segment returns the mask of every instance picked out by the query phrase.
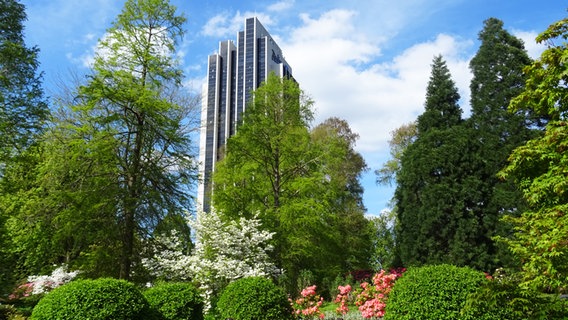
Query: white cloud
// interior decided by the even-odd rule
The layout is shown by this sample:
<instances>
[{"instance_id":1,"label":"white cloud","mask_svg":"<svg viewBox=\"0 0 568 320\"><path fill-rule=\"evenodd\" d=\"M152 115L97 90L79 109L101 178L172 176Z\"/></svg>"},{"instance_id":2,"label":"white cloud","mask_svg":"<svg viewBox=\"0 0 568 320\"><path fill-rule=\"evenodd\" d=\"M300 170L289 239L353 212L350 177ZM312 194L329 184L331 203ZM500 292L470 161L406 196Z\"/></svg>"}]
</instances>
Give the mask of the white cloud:
<instances>
[{"instance_id":1,"label":"white cloud","mask_svg":"<svg viewBox=\"0 0 568 320\"><path fill-rule=\"evenodd\" d=\"M358 149L363 153L385 152L391 131L404 123L412 121L422 112L426 88L433 57L438 54L442 54L448 65L463 97L468 97L470 75L467 67L469 58L461 56L462 49L470 47L472 42L459 40L447 35L440 35L434 40L416 45L406 50L390 61L378 61L381 44L375 43L364 34L356 31L354 26L357 16L354 12L345 10L331 10L316 18L302 16L303 24L296 29L288 41L284 41L282 45L288 61L294 69L294 75L304 90L315 99L317 112L317 123L333 115L347 120L354 131L360 134ZM372 168L381 164L369 163ZM369 158L375 157L369 154Z\"/></svg>"},{"instance_id":2,"label":"white cloud","mask_svg":"<svg viewBox=\"0 0 568 320\"><path fill-rule=\"evenodd\" d=\"M292 7L293 6L295 1L293 0L284 0L277 2L269 6L268 6L267 10L270 11L274 11L278 12L280 11L284 11Z\"/></svg>"},{"instance_id":3,"label":"white cloud","mask_svg":"<svg viewBox=\"0 0 568 320\"><path fill-rule=\"evenodd\" d=\"M251 12L249 11L242 13L238 10L235 15L231 16L227 13L220 13L209 19L202 28L201 33L207 36L212 36L221 40L226 38L231 39L235 38L237 33L244 28L244 22L246 18L257 16L265 27L273 24L273 21L269 15L263 13Z\"/></svg>"},{"instance_id":4,"label":"white cloud","mask_svg":"<svg viewBox=\"0 0 568 320\"><path fill-rule=\"evenodd\" d=\"M546 45L537 43L535 39L539 33L532 31L512 30L513 35L523 40L526 49L530 57L534 59L538 58L542 52L546 49Z\"/></svg>"}]
</instances>

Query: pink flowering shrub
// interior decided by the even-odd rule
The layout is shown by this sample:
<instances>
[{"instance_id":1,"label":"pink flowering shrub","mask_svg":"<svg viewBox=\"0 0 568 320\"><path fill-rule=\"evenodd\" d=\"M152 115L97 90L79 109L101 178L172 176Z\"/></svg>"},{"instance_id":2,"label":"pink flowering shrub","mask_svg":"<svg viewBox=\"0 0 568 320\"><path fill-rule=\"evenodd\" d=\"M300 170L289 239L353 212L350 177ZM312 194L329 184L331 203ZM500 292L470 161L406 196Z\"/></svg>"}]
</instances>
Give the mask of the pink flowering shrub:
<instances>
[{"instance_id":1,"label":"pink flowering shrub","mask_svg":"<svg viewBox=\"0 0 568 320\"><path fill-rule=\"evenodd\" d=\"M7 297L11 300L14 300L48 292L74 279L79 272L78 271L68 272L66 265L62 265L54 270L51 275L29 276L26 283L20 285Z\"/></svg>"},{"instance_id":2,"label":"pink flowering shrub","mask_svg":"<svg viewBox=\"0 0 568 320\"><path fill-rule=\"evenodd\" d=\"M290 300L294 311L294 315L303 319L318 318L323 319L324 315L319 308L323 302L323 298L316 294L316 285L305 287L301 292L301 297L295 300L294 301Z\"/></svg>"},{"instance_id":3,"label":"pink flowering shrub","mask_svg":"<svg viewBox=\"0 0 568 320\"><path fill-rule=\"evenodd\" d=\"M355 303L364 318L369 319L374 317L379 318L384 316L388 296L396 280L401 276L405 269L400 269L398 270L394 270L389 273L387 273L383 270L373 276L372 284L365 282L361 283L362 291L357 295Z\"/></svg>"},{"instance_id":4,"label":"pink flowering shrub","mask_svg":"<svg viewBox=\"0 0 568 320\"><path fill-rule=\"evenodd\" d=\"M345 315L349 311L348 304L349 299L352 288L349 284L345 286L338 286L339 293L336 297L334 301L335 303L339 303L339 307L335 311L339 314Z\"/></svg>"},{"instance_id":5,"label":"pink flowering shrub","mask_svg":"<svg viewBox=\"0 0 568 320\"><path fill-rule=\"evenodd\" d=\"M8 297L9 300L14 300L26 297L28 297L32 295L34 283L28 282L18 286Z\"/></svg>"}]
</instances>

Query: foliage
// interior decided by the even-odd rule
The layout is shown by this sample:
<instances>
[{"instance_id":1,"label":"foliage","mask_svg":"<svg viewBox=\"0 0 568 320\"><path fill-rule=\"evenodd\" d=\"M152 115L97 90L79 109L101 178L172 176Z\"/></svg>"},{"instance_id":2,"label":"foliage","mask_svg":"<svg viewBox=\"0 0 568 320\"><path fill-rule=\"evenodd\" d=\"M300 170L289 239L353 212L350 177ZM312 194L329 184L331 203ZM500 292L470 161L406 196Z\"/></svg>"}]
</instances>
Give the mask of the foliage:
<instances>
[{"instance_id":1,"label":"foliage","mask_svg":"<svg viewBox=\"0 0 568 320\"><path fill-rule=\"evenodd\" d=\"M522 288L537 291L564 292L567 286L566 278L568 274L567 262L568 244L566 240L567 229L565 213L568 207L566 175L568 164L566 148L568 142L567 103L566 99L567 91L565 84L568 80L565 71L565 58L568 54L568 47L564 41L558 45L554 45L554 38L568 39L568 19L564 19L553 24L537 37L537 41L547 43L548 47L537 61L525 69L527 73L526 89L511 102L510 108L513 112L532 111L551 120L546 127L543 135L529 141L524 145L515 149L509 158L509 165L500 172L500 177L517 184L529 206L520 216L510 214L506 220L514 225L515 234L513 239L503 239L510 249L521 262Z\"/></svg>"},{"instance_id":2,"label":"foliage","mask_svg":"<svg viewBox=\"0 0 568 320\"><path fill-rule=\"evenodd\" d=\"M434 128L441 130L448 129L462 122L462 110L458 107L457 102L460 98L455 82L451 78L449 70L442 56L434 56L431 73L426 92L425 111L418 118L416 124L419 137Z\"/></svg>"},{"instance_id":3,"label":"foliage","mask_svg":"<svg viewBox=\"0 0 568 320\"><path fill-rule=\"evenodd\" d=\"M199 212L191 224L195 234L196 245L191 255L184 254L177 233L173 233L168 237L163 236L157 239L160 250L156 250L155 255L151 258L143 260L143 264L148 268L153 275L161 278L180 279L184 280L191 279L198 283L203 292L206 305L205 308L208 312L213 298L219 294L227 284L236 279L249 276L275 276L278 271L268 255L272 248L269 242L274 234L261 229L261 223L259 219L249 219L243 218L224 222L216 212L206 213Z\"/></svg>"},{"instance_id":4,"label":"foliage","mask_svg":"<svg viewBox=\"0 0 568 320\"><path fill-rule=\"evenodd\" d=\"M48 294L37 304L32 313L31 320L48 319L121 319L127 320L140 319L150 319L151 312L148 303L142 294L133 284L123 280L112 279L108 278L103 278L95 280L77 280L69 283L54 290Z\"/></svg>"},{"instance_id":5,"label":"foliage","mask_svg":"<svg viewBox=\"0 0 568 320\"><path fill-rule=\"evenodd\" d=\"M381 169L377 169L375 173L377 177L377 184L392 185L393 182L396 182L396 174L400 171L401 165L401 160L405 150L410 145L416 140L418 132L417 131L417 126L416 122L409 122L411 123L404 124L398 128L390 132L391 136L390 140L388 141L390 149L390 153L391 159L384 163Z\"/></svg>"},{"instance_id":6,"label":"foliage","mask_svg":"<svg viewBox=\"0 0 568 320\"><path fill-rule=\"evenodd\" d=\"M38 71L39 65L38 59L39 49L35 47L27 47L24 38L24 23L26 19L25 7L16 0L6 0L0 2L0 156L0 296L3 296L22 275L18 268L18 256L14 253L12 239L6 224L10 214L8 208L13 206L13 195L26 188L29 183L27 172L33 170L35 158L26 156L29 151L37 141L49 118L49 109L41 86L42 74Z\"/></svg>"},{"instance_id":7,"label":"foliage","mask_svg":"<svg viewBox=\"0 0 568 320\"><path fill-rule=\"evenodd\" d=\"M285 293L268 279L260 277L247 277L235 281L228 285L221 295L217 304L217 308L222 319L230 318L237 320L270 319L293 319L292 310L289 304Z\"/></svg>"},{"instance_id":8,"label":"foliage","mask_svg":"<svg viewBox=\"0 0 568 320\"><path fill-rule=\"evenodd\" d=\"M397 280L390 295L385 314L384 320L397 319L403 320L408 319L460 319L460 313L465 304L468 295L476 290L485 280L484 274L467 267L458 267L450 265L432 265L421 267L413 267L408 269L401 278Z\"/></svg>"},{"instance_id":9,"label":"foliage","mask_svg":"<svg viewBox=\"0 0 568 320\"><path fill-rule=\"evenodd\" d=\"M33 143L38 134L42 129L49 115L48 107L44 97L41 82L42 75L37 70L39 66L38 59L39 48L35 47L29 48L25 46L23 31L26 18L25 6L14 0L7 0L0 3L0 59L0 115L0 178L6 164L26 148Z\"/></svg>"},{"instance_id":10,"label":"foliage","mask_svg":"<svg viewBox=\"0 0 568 320\"><path fill-rule=\"evenodd\" d=\"M396 264L396 248L395 229L397 224L396 209L394 210L385 210L381 212L379 216L374 216L369 219L373 227L374 233L372 238L373 248L373 252L371 256L371 266L375 271L392 267Z\"/></svg>"},{"instance_id":11,"label":"foliage","mask_svg":"<svg viewBox=\"0 0 568 320\"><path fill-rule=\"evenodd\" d=\"M532 290L523 289L519 286L520 280L518 273L508 274L502 269L498 269L492 277L488 276L489 281L485 282L478 290L470 294L462 311L462 318L466 319L493 320L539 319L564 319L568 311L568 304L565 300L559 299L558 295L543 294Z\"/></svg>"},{"instance_id":12,"label":"foliage","mask_svg":"<svg viewBox=\"0 0 568 320\"><path fill-rule=\"evenodd\" d=\"M160 283L155 286L150 288L143 292L144 296L148 300L150 307L158 311L162 315L160 319L167 320L176 320L180 319L193 320L203 320L203 302L197 289L192 283L179 283Z\"/></svg>"},{"instance_id":13,"label":"foliage","mask_svg":"<svg viewBox=\"0 0 568 320\"><path fill-rule=\"evenodd\" d=\"M24 320L27 318L19 312L18 311L13 305L0 304L0 320Z\"/></svg>"},{"instance_id":14,"label":"foliage","mask_svg":"<svg viewBox=\"0 0 568 320\"><path fill-rule=\"evenodd\" d=\"M300 293L300 297L294 300L290 300L295 316L300 319L306 319L323 318L323 312L319 309L323 303L323 297L320 297L316 292L317 285L315 285L304 287Z\"/></svg>"},{"instance_id":15,"label":"foliage","mask_svg":"<svg viewBox=\"0 0 568 320\"><path fill-rule=\"evenodd\" d=\"M479 223L470 210L471 204L469 198L476 186L470 176L472 170L469 160L463 154L468 154L470 131L463 124L461 117L461 110L458 104L459 94L443 57L439 56L434 58L430 80L428 86L424 113L418 117L417 126L418 130L416 140L406 147L400 161L400 168L397 174L397 188L395 192L397 223L395 228L396 250L403 265L417 265L443 263L454 263L460 265L470 265L486 259L487 248L484 244L483 233L478 229Z\"/></svg>"},{"instance_id":16,"label":"foliage","mask_svg":"<svg viewBox=\"0 0 568 320\"><path fill-rule=\"evenodd\" d=\"M357 135L351 132L345 121L331 119L309 133L308 125L312 118L312 101L306 98L296 82L289 79L281 79L273 74L254 93L254 97L247 107L237 133L228 140L225 157L217 163L213 177L213 207L228 219L236 219L257 214L265 229L274 233L272 256L277 266L286 272L285 285L290 293L295 292L301 270L310 270L314 275L318 284L352 268L366 267L370 250L370 230L368 222L364 218L361 196L362 191L358 179L365 165L363 159L353 148Z\"/></svg>"},{"instance_id":17,"label":"foliage","mask_svg":"<svg viewBox=\"0 0 568 320\"><path fill-rule=\"evenodd\" d=\"M535 290L544 290L556 292L566 288L567 283L565 279L568 272L567 260L568 246L566 239L567 226L565 213L568 208L568 199L566 195L566 177L565 173L568 166L568 160L565 150L568 140L568 123L561 121L548 123L544 136L540 138L531 140L527 144L516 149L510 157L510 164L502 172L502 176L515 179L518 183L530 207L518 217L509 216L507 220L514 224L516 233L513 239L503 239L512 251L522 262L523 286Z\"/></svg>"},{"instance_id":18,"label":"foliage","mask_svg":"<svg viewBox=\"0 0 568 320\"><path fill-rule=\"evenodd\" d=\"M383 317L385 314L385 309L387 300L396 280L402 276L404 269L398 270L394 270L388 274L384 269L377 273L373 277L372 284L365 282L361 283L362 292L358 292L355 302L362 316L367 319L377 317Z\"/></svg>"},{"instance_id":19,"label":"foliage","mask_svg":"<svg viewBox=\"0 0 568 320\"><path fill-rule=\"evenodd\" d=\"M509 102L523 91L526 77L522 70L531 63L522 41L505 30L502 21L494 18L485 20L483 30L478 34L481 44L477 53L469 63L473 76L470 86L472 113L466 124L473 129L470 134L470 147L464 155L470 163L471 194L468 198L468 206L478 223L477 229L481 237L477 243L484 247L487 254L472 265L482 270L493 270L497 267L515 265L508 250L494 240L495 236L507 236L513 233L508 223L501 221L502 216L506 214L517 215L527 207L521 193L513 183L499 179L496 174L506 165L507 159L513 149L523 144L535 135L543 120L530 112L523 111L515 112L508 111Z\"/></svg>"},{"instance_id":20,"label":"foliage","mask_svg":"<svg viewBox=\"0 0 568 320\"><path fill-rule=\"evenodd\" d=\"M499 220L506 213L517 214L525 205L519 192L512 183L500 181L495 174L503 167L510 152L534 135L534 130L541 122L531 114L526 112L508 113L507 107L512 98L522 91L524 80L522 70L530 61L522 41L508 33L500 20L492 18L485 21L483 30L479 34L480 48L469 64L473 74L471 85L472 116L465 121L460 120L461 111L458 105L459 94L441 57L435 57L427 93L425 111L417 120L418 134L416 141L407 147L401 159L401 168L397 174L396 207L398 222L396 234L397 249L403 265L414 265L450 263L462 266L470 266L483 270L492 270L498 266L514 264L509 253L493 238L498 235L506 235L511 233L509 225Z\"/></svg>"},{"instance_id":21,"label":"foliage","mask_svg":"<svg viewBox=\"0 0 568 320\"><path fill-rule=\"evenodd\" d=\"M176 8L163 0L130 0L125 3L123 10L107 33L107 37L99 42L99 51L94 60L94 73L88 84L79 89L85 103L77 108L84 117L84 124L99 127L104 134L112 136L117 143L113 160L117 167L116 177L120 187L118 193L110 196L122 199L117 203L122 241L120 264L120 278L129 278L133 261L136 255L135 248L137 231L152 226L170 211L179 212L189 198L185 186L192 178L194 168L189 153L189 138L182 126L185 110L177 101L170 99L172 91L181 85L181 70L173 55L177 40L183 36L182 26L186 18L176 14Z\"/></svg>"},{"instance_id":22,"label":"foliage","mask_svg":"<svg viewBox=\"0 0 568 320\"><path fill-rule=\"evenodd\" d=\"M9 195L8 199L2 202L10 216L6 228L11 237L13 253L17 260L17 270L23 274L45 273L53 264L67 263L71 268L83 270L85 278L106 276L128 278L142 274L132 267L139 267L145 239L152 235L166 217L184 214L190 204L190 184L196 180L196 168L191 150L189 115L193 106L181 89L181 70L175 57L175 42L183 35L182 28L185 18L176 14L174 7L164 0L129 0L97 48L92 73L83 84L72 90L74 99L57 99L58 109L53 118L53 124L43 137L41 145L28 155L39 163L30 170L31 181L28 188Z\"/></svg>"},{"instance_id":23,"label":"foliage","mask_svg":"<svg viewBox=\"0 0 568 320\"><path fill-rule=\"evenodd\" d=\"M325 193L321 195L321 199L330 207L325 209L330 211L336 218L333 225L330 225L329 229L338 232L341 236L337 250L343 253L341 259L344 263L340 266L342 271L364 269L369 267L369 257L372 253L371 243L373 228L365 216L366 210L363 203L363 188L360 182L361 175L367 170L367 166L361 154L355 151L355 145L359 137L357 133L353 132L346 121L332 116L311 130L310 135L313 144L312 149L319 157L319 171L325 176L327 181ZM333 276L327 272L326 277Z\"/></svg>"}]
</instances>

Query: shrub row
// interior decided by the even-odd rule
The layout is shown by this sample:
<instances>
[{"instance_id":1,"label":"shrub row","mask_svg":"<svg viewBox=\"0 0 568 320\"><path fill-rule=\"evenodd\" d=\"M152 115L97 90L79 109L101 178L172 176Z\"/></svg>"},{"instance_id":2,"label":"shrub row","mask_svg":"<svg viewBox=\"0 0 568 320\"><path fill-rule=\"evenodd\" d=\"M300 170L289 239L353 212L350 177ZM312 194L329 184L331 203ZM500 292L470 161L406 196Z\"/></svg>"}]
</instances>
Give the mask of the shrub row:
<instances>
[{"instance_id":1,"label":"shrub row","mask_svg":"<svg viewBox=\"0 0 568 320\"><path fill-rule=\"evenodd\" d=\"M409 268L403 276L397 280L388 298L384 320L396 319L400 320L409 319L510 320L527 318L536 319L564 319L568 313L566 300L541 295L533 296L521 292L517 284L503 278L487 281L483 273L466 267L457 267L450 265L437 265L417 268ZM146 319L150 320L191 319L203 320L203 303L197 290L191 283L163 283L142 292L130 282L113 279L77 280L56 289L46 295L35 307L30 319L34 320L55 319L117 319ZM271 319L292 320L294 316L286 294L270 280L259 277L250 277L237 280L228 285L218 299L216 309L212 311L215 319L251 320L256 319ZM14 309L4 308L1 313L6 317L13 316Z\"/></svg>"},{"instance_id":2,"label":"shrub row","mask_svg":"<svg viewBox=\"0 0 568 320\"><path fill-rule=\"evenodd\" d=\"M129 320L144 319L151 320L190 319L202 320L203 316L201 299L197 290L192 284L182 283L162 284L147 290L143 293L133 284L126 281L108 278L93 280L77 280L53 290L40 300L32 312L30 320L49 320L54 319L67 320L82 319L101 320L105 319L122 320Z\"/></svg>"},{"instance_id":3,"label":"shrub row","mask_svg":"<svg viewBox=\"0 0 568 320\"><path fill-rule=\"evenodd\" d=\"M133 284L126 281L108 278L93 280L77 280L60 287L45 295L34 308L30 320L50 320L54 319L63 320L87 319L96 320L134 320L138 319L153 320L172 320L176 319L203 320L203 303L198 291L191 283L163 283L142 292ZM259 277L250 277L234 281L223 292L219 298L216 311L220 318L224 319L229 318L236 320L269 319L293 319L292 311L286 295L283 290L267 279Z\"/></svg>"}]
</instances>

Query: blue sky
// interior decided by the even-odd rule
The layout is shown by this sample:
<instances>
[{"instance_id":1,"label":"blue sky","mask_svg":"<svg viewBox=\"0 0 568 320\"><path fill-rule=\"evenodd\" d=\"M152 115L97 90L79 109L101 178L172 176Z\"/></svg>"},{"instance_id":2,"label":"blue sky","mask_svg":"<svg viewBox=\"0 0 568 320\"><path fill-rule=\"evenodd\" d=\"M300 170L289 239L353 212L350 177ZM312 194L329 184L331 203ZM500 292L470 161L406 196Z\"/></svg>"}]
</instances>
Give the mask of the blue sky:
<instances>
[{"instance_id":1,"label":"blue sky","mask_svg":"<svg viewBox=\"0 0 568 320\"><path fill-rule=\"evenodd\" d=\"M170 0L188 19L186 26L187 33L179 48L189 89L199 93L206 74L207 56L217 50L219 40L236 39L236 32L242 29L245 17L256 16L277 41L301 86L315 101L316 124L330 117L339 117L348 121L352 129L360 135L357 147L367 161L370 170L362 177L365 190L364 200L370 214L377 214L387 207L394 187L376 186L373 172L389 159L388 139L392 130L415 119L423 111L424 97L432 60L435 55L442 54L459 89L465 116L469 114L469 83L471 76L467 64L478 48L477 36L487 18L494 17L502 20L507 30L525 41L526 48L534 59L544 49L533 41L535 36L546 29L548 25L566 16L568 4L560 0L391 0L275 0L271 1L187 0ZM44 73L44 85L49 96L57 95L57 83L62 79L68 79L71 73L85 74L95 46L122 8L124 0L20 0L27 7L26 42L39 47L41 68Z\"/></svg>"}]
</instances>

